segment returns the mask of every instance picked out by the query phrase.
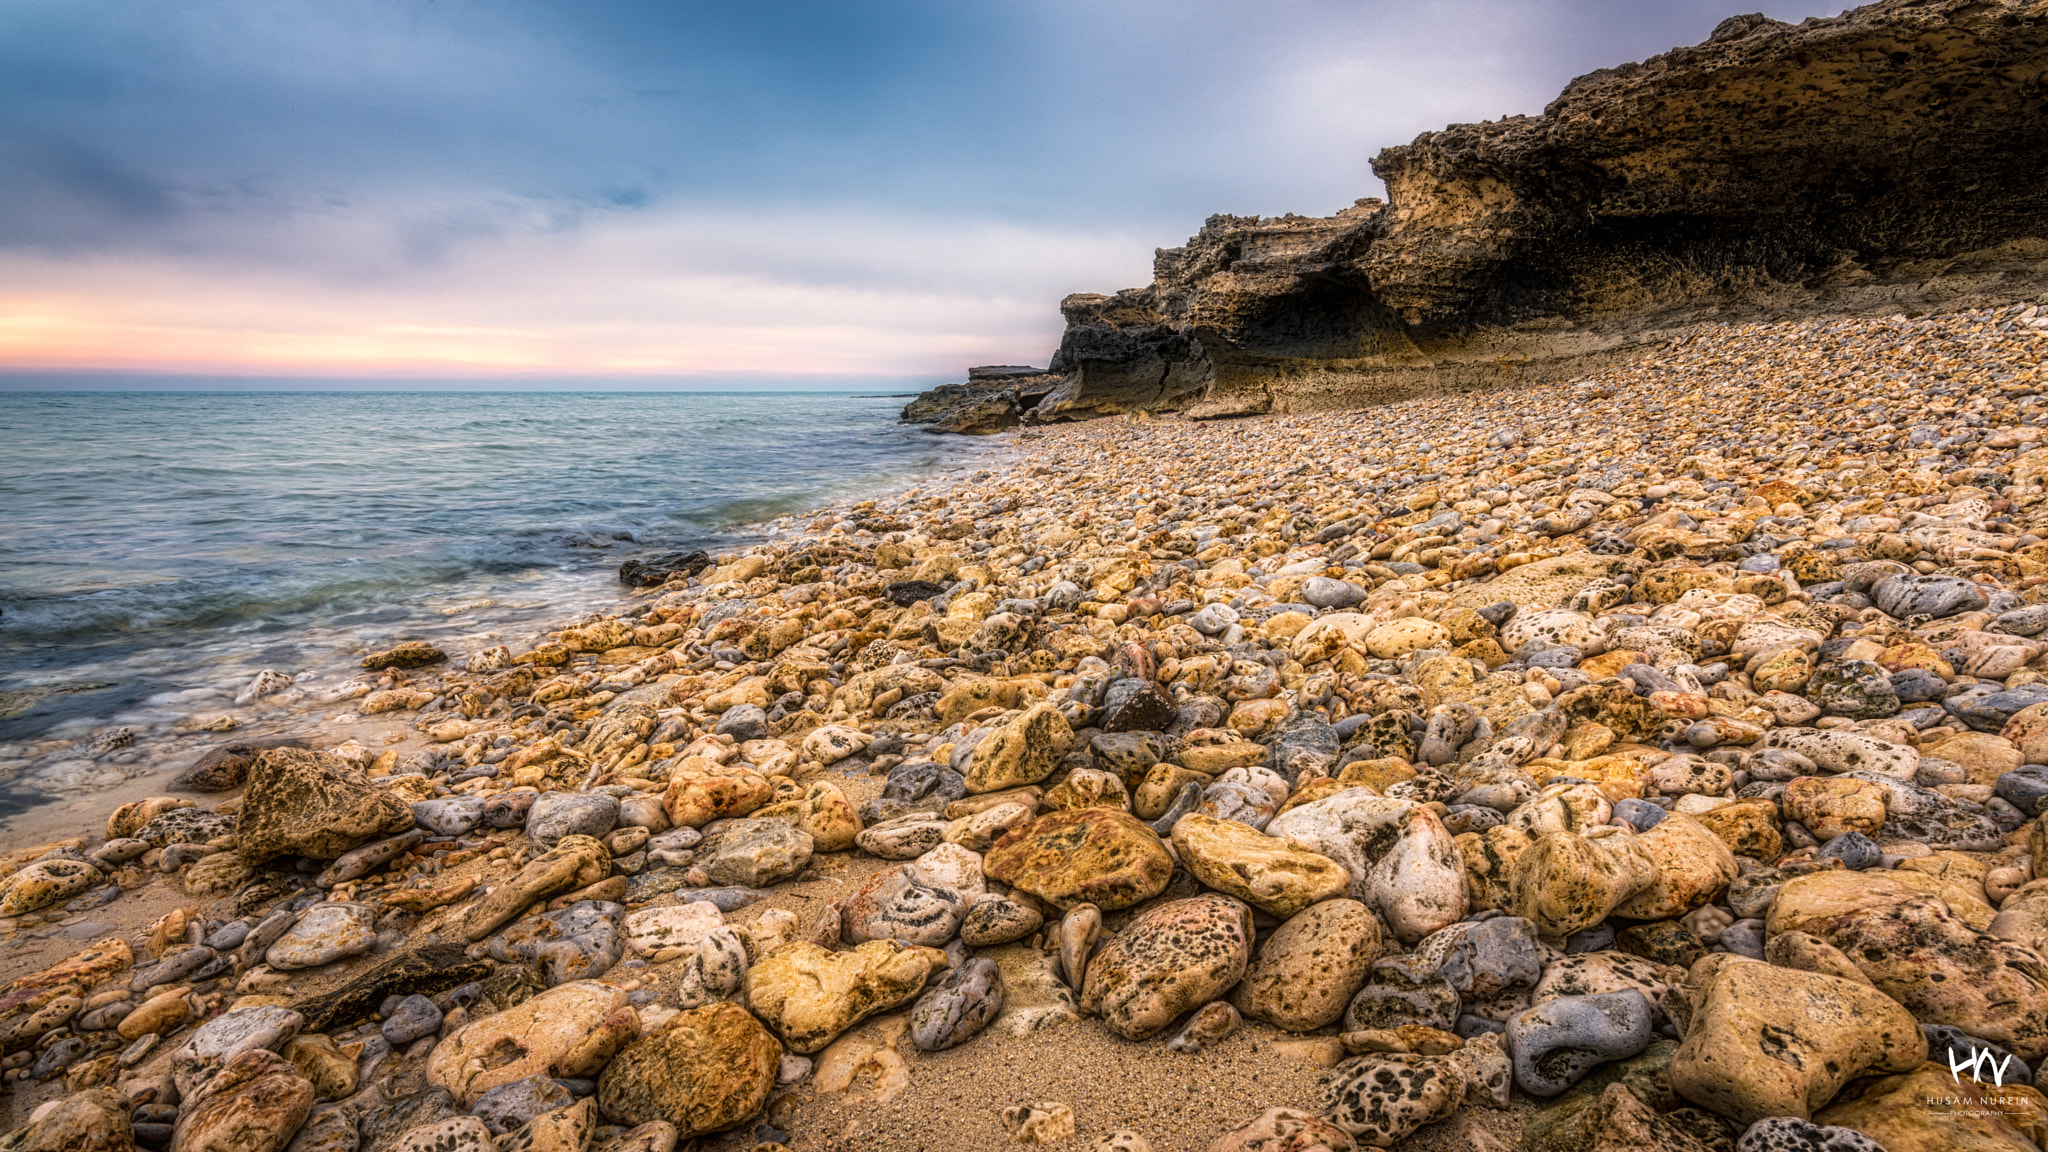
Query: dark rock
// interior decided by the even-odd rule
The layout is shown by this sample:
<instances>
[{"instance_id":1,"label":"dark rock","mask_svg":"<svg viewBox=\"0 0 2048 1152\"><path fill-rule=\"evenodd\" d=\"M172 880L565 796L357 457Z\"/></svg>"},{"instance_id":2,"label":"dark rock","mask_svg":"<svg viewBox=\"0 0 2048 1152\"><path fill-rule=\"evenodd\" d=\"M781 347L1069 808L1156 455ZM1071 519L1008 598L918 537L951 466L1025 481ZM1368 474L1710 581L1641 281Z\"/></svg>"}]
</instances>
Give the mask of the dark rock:
<instances>
[{"instance_id":1,"label":"dark rock","mask_svg":"<svg viewBox=\"0 0 2048 1152\"><path fill-rule=\"evenodd\" d=\"M503 1135L517 1130L536 1117L574 1104L576 1096L556 1078L537 1074L494 1087L483 1094L470 1109L470 1115L480 1118L494 1135Z\"/></svg>"},{"instance_id":2,"label":"dark rock","mask_svg":"<svg viewBox=\"0 0 2048 1152\"><path fill-rule=\"evenodd\" d=\"M410 641L366 657L361 662L361 667L367 670L376 671L391 668L412 668L443 661L447 658L444 652L431 644L420 641Z\"/></svg>"},{"instance_id":3,"label":"dark rock","mask_svg":"<svg viewBox=\"0 0 2048 1152\"><path fill-rule=\"evenodd\" d=\"M384 1039L396 1047L402 1047L438 1031L443 1019L443 1011L427 996L415 994L404 997L393 1011L387 1014L379 1029Z\"/></svg>"},{"instance_id":4,"label":"dark rock","mask_svg":"<svg viewBox=\"0 0 2048 1152\"><path fill-rule=\"evenodd\" d=\"M1446 978L1419 955L1382 959L1373 964L1366 983L1346 1008L1343 1031L1390 1029L1414 1023L1451 1031L1455 1026L1462 1000Z\"/></svg>"},{"instance_id":5,"label":"dark rock","mask_svg":"<svg viewBox=\"0 0 2048 1152\"><path fill-rule=\"evenodd\" d=\"M717 735L731 735L736 742L742 743L753 740L766 738L770 735L769 718L767 711L758 705L742 704L731 708L721 715L713 733Z\"/></svg>"},{"instance_id":6,"label":"dark rock","mask_svg":"<svg viewBox=\"0 0 2048 1152\"><path fill-rule=\"evenodd\" d=\"M1104 714L1099 728L1105 733L1148 732L1162 731L1174 722L1179 707L1166 691L1151 681L1127 677L1110 686L1104 700Z\"/></svg>"},{"instance_id":7,"label":"dark rock","mask_svg":"<svg viewBox=\"0 0 2048 1152\"><path fill-rule=\"evenodd\" d=\"M626 561L619 566L618 575L620 582L634 588L660 585L672 579L692 577L712 565L712 559L707 552L700 551L682 551Z\"/></svg>"},{"instance_id":8,"label":"dark rock","mask_svg":"<svg viewBox=\"0 0 2048 1152\"><path fill-rule=\"evenodd\" d=\"M916 580L893 582L884 589L884 594L891 602L900 607L908 607L916 603L930 599L941 594L945 590L942 585L930 581Z\"/></svg>"},{"instance_id":9,"label":"dark rock","mask_svg":"<svg viewBox=\"0 0 2048 1152\"><path fill-rule=\"evenodd\" d=\"M620 808L618 798L599 792L578 793L555 791L543 793L535 800L529 810L525 828L533 842L543 848L552 848L565 837L573 835L604 837L616 826Z\"/></svg>"},{"instance_id":10,"label":"dark rock","mask_svg":"<svg viewBox=\"0 0 2048 1152\"><path fill-rule=\"evenodd\" d=\"M916 1047L923 1051L937 1051L963 1043L993 1020L1002 1008L1004 989L1000 972L995 962L985 957L978 957L948 972L917 999L910 1012L911 1037Z\"/></svg>"},{"instance_id":11,"label":"dark rock","mask_svg":"<svg viewBox=\"0 0 2048 1152\"><path fill-rule=\"evenodd\" d=\"M601 976L623 957L624 945L619 930L625 911L623 905L598 901L581 901L568 907L521 920L490 939L487 953L498 961L522 961L535 964L549 986Z\"/></svg>"},{"instance_id":12,"label":"dark rock","mask_svg":"<svg viewBox=\"0 0 2048 1152\"><path fill-rule=\"evenodd\" d=\"M2048 765L2024 765L2017 770L2000 775L1995 784L1996 795L2030 818L2048 813Z\"/></svg>"},{"instance_id":13,"label":"dark rock","mask_svg":"<svg viewBox=\"0 0 2048 1152\"><path fill-rule=\"evenodd\" d=\"M458 1116L451 1094L444 1087L430 1089L379 1103L372 1103L361 1112L358 1124L361 1152L392 1152L406 1132Z\"/></svg>"},{"instance_id":14,"label":"dark rock","mask_svg":"<svg viewBox=\"0 0 2048 1152\"><path fill-rule=\"evenodd\" d=\"M328 1033L368 1018L390 996L424 995L430 996L488 977L494 969L488 961L468 959L463 947L456 944L430 944L395 955L337 989L300 1000L292 1006L306 1018L306 1032Z\"/></svg>"}]
</instances>

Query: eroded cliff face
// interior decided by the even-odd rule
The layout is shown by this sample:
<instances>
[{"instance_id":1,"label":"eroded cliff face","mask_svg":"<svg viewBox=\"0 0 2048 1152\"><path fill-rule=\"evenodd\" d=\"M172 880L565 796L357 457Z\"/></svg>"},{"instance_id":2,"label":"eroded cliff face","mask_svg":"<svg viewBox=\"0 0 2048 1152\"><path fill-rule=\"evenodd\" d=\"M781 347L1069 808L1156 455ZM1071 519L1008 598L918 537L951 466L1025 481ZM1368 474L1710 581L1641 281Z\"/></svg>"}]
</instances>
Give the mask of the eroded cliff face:
<instances>
[{"instance_id":1,"label":"eroded cliff face","mask_svg":"<svg viewBox=\"0 0 2048 1152\"><path fill-rule=\"evenodd\" d=\"M1209 415L1306 410L1579 373L1701 321L1926 310L2032 297L2048 288L2048 0L1892 0L1792 26L1755 15L1724 20L1707 43L1576 79L1540 116L1450 127L1380 153L1373 166L1390 193L1326 218L1213 216L1184 248L1159 250L1150 287L1063 300L1068 327L1053 367L1068 377L1039 410L1077 415L1151 407Z\"/></svg>"}]
</instances>

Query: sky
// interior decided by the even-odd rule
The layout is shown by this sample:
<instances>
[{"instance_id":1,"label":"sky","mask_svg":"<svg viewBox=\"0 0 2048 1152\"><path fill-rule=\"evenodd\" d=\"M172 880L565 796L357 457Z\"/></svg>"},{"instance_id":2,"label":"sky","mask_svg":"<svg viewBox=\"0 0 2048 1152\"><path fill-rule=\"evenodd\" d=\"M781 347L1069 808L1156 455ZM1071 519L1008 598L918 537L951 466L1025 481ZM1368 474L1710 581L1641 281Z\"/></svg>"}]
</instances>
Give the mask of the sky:
<instances>
[{"instance_id":1,"label":"sky","mask_svg":"<svg viewBox=\"0 0 2048 1152\"><path fill-rule=\"evenodd\" d=\"M1182 243L1210 213L1326 215L1382 190L1368 166L1374 152L1444 125L1539 111L1574 75L1702 41L1738 0L739 0L178 0L9 0L0 7L0 388L149 378L690 386L929 386L983 363L1044 363L1059 339L1061 296L1148 283L1153 249ZM1835 14L1842 4L1764 3L1781 20Z\"/></svg>"}]
</instances>

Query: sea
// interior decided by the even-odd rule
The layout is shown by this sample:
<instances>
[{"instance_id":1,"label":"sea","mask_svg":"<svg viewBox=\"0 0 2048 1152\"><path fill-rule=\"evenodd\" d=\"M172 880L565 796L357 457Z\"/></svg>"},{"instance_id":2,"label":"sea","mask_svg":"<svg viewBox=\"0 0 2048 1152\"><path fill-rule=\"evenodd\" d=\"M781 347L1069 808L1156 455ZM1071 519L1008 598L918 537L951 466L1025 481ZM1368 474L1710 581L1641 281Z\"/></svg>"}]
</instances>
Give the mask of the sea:
<instances>
[{"instance_id":1,"label":"sea","mask_svg":"<svg viewBox=\"0 0 2048 1152\"><path fill-rule=\"evenodd\" d=\"M806 525L801 515L829 503L953 479L984 465L995 445L897 424L904 396L873 392L133 392L0 392L0 833L44 836L123 797L150 795L215 744L273 736L374 741L379 734L330 731L325 696L356 672L362 655L403 639L425 639L465 653L495 643L526 644L572 617L632 603L615 573L623 560L679 549L733 550ZM291 689L241 706L234 699L265 669L293 676Z\"/></svg>"}]
</instances>

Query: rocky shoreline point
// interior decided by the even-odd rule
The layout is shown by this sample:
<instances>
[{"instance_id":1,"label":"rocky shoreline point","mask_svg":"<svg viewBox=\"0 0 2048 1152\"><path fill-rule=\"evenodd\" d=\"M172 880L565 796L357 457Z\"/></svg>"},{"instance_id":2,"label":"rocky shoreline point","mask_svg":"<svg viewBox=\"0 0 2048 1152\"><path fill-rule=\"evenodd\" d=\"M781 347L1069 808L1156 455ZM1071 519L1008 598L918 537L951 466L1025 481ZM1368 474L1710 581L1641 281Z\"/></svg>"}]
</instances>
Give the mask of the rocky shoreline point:
<instances>
[{"instance_id":1,"label":"rocky shoreline point","mask_svg":"<svg viewBox=\"0 0 2048 1152\"><path fill-rule=\"evenodd\" d=\"M2048 23L2037 0L1887 0L1791 24L1756 13L1727 17L1704 42L1576 77L1541 113L1449 126L1379 152L1371 161L1387 199L1364 198L1328 217L1214 214L1184 246L1156 250L1151 284L1107 294L1075 292L1059 304L1066 324L1043 394L1018 410L1031 422L1085 419L1141 410L1208 417L1309 412L1484 387L1564 383L1651 350L1697 325L1956 310L2039 296L2048 285L2048 122L2039 113L2039 79L2048 65ZM1004 419L992 402L983 420Z\"/></svg>"},{"instance_id":2,"label":"rocky shoreline point","mask_svg":"<svg viewBox=\"0 0 2048 1152\"><path fill-rule=\"evenodd\" d=\"M2048 1039L2048 309L2027 302L1933 316L1699 328L1636 360L1567 385L1449 396L1334 414L1208 422L1142 417L1019 430L1015 465L962 484L824 510L804 533L737 555L680 559L624 614L581 617L529 649L450 652L415 641L371 655L337 707L410 724L398 747L218 748L165 795L126 804L67 841L9 849L0 894L8 969L0 1004L9 1152L667 1152L696 1149L1323 1149L2038 1151L2048 1139L2048 1101L2032 1085Z\"/></svg>"}]
</instances>

